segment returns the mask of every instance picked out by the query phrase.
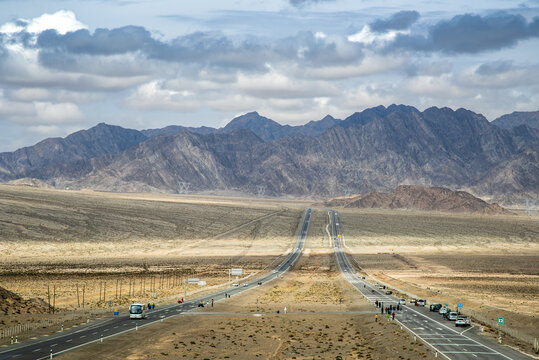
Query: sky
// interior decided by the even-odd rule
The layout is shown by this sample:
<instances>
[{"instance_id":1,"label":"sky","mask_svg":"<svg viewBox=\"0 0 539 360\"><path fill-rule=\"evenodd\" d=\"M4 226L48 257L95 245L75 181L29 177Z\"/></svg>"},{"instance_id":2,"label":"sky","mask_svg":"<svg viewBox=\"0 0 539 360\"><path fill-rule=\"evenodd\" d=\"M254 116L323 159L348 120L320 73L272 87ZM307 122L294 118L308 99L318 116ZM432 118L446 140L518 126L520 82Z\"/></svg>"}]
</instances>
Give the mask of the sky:
<instances>
[{"instance_id":1,"label":"sky","mask_svg":"<svg viewBox=\"0 0 539 360\"><path fill-rule=\"evenodd\" d=\"M193 1L173 0L0 0L0 151L10 151L34 144L47 137L63 137L75 131L89 128L101 122L136 129L160 128L169 125L222 127L235 116L255 111L282 124L298 125L330 115L343 119L355 112L378 105L407 104L422 110L432 106L470 109L492 120L506 113L539 110L539 0L410 1L392 0L216 0Z\"/></svg>"}]
</instances>

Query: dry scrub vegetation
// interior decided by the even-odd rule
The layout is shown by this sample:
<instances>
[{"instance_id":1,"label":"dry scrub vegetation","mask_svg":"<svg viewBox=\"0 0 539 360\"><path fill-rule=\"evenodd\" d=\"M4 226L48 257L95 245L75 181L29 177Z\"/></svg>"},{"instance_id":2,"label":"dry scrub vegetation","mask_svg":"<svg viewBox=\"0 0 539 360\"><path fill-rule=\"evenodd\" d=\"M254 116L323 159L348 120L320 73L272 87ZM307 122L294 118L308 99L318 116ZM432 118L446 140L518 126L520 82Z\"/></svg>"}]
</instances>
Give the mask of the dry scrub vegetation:
<instances>
[{"instance_id":1,"label":"dry scrub vegetation","mask_svg":"<svg viewBox=\"0 0 539 360\"><path fill-rule=\"evenodd\" d=\"M200 309L198 313L176 317L157 325L111 339L102 344L93 345L64 355L66 359L84 359L90 356L105 359L125 358L130 359L256 359L334 359L339 355L346 359L434 359L434 354L426 346L413 340L409 334L394 323L385 321L375 322L373 309L335 270L335 258L332 254L301 257L296 267L281 279L265 284L241 296L216 302L214 307ZM312 250L312 241L307 240L307 250ZM287 306L287 314L282 313ZM131 346L135 342L141 346Z\"/></svg>"},{"instance_id":2,"label":"dry scrub vegetation","mask_svg":"<svg viewBox=\"0 0 539 360\"><path fill-rule=\"evenodd\" d=\"M303 210L301 206L289 207L286 202L256 201L250 199L163 195L118 194L49 190L0 185L0 287L8 289L27 299L39 297L46 300L50 289L51 303L56 288L55 305L62 310L108 308L111 300L113 307L123 307L133 301L149 301L155 293L157 303L174 301L184 294L183 279L194 276L208 282L206 288L191 284L186 287L188 295L203 292L228 281L228 268L242 267L246 276L262 271L282 258L291 247ZM15 314L1 319L0 327L35 320L37 315ZM5 313L18 313L17 303Z\"/></svg>"},{"instance_id":3,"label":"dry scrub vegetation","mask_svg":"<svg viewBox=\"0 0 539 360\"><path fill-rule=\"evenodd\" d=\"M352 210L339 210L341 225L348 250L362 269L376 278L417 297L426 298L431 302L447 303L454 308L458 302L464 303L464 312L490 325L494 325L498 316L505 316L505 329L511 334L528 342L539 336L538 320L536 310L539 305L539 221L523 215L515 216L495 216L461 215L400 211Z\"/></svg>"}]
</instances>

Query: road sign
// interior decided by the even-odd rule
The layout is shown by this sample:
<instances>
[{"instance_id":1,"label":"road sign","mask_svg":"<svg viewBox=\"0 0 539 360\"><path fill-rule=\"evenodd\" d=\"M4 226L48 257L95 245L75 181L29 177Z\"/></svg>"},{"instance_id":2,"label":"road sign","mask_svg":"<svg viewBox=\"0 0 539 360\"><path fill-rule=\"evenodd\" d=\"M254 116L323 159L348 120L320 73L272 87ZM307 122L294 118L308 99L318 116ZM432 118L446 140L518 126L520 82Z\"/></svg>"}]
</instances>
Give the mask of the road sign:
<instances>
[{"instance_id":1,"label":"road sign","mask_svg":"<svg viewBox=\"0 0 539 360\"><path fill-rule=\"evenodd\" d=\"M206 281L198 281L198 285L201 286L206 286Z\"/></svg>"},{"instance_id":2,"label":"road sign","mask_svg":"<svg viewBox=\"0 0 539 360\"><path fill-rule=\"evenodd\" d=\"M189 278L188 281L188 283L193 284L198 284L199 280L200 282L199 278Z\"/></svg>"},{"instance_id":3,"label":"road sign","mask_svg":"<svg viewBox=\"0 0 539 360\"><path fill-rule=\"evenodd\" d=\"M462 303L458 303L457 307L460 308L464 307L463 306L463 304Z\"/></svg>"},{"instance_id":4,"label":"road sign","mask_svg":"<svg viewBox=\"0 0 539 360\"><path fill-rule=\"evenodd\" d=\"M499 325L503 325L504 323L504 317L498 317L498 323Z\"/></svg>"},{"instance_id":5,"label":"road sign","mask_svg":"<svg viewBox=\"0 0 539 360\"><path fill-rule=\"evenodd\" d=\"M242 270L241 268L238 268L234 269L229 270L231 271L231 275L234 276L241 276L242 274Z\"/></svg>"}]
</instances>

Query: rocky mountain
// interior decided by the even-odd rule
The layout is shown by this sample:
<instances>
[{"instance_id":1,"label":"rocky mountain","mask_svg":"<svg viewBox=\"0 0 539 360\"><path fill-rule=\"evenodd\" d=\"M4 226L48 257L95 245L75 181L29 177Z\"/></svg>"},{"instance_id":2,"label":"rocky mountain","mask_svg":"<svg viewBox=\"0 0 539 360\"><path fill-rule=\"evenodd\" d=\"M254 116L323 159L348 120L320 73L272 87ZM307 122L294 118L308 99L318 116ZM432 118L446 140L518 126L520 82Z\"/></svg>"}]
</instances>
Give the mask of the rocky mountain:
<instances>
[{"instance_id":1,"label":"rocky mountain","mask_svg":"<svg viewBox=\"0 0 539 360\"><path fill-rule=\"evenodd\" d=\"M160 135L169 135L178 133L182 131L188 131L193 133L202 134L207 134L215 132L217 129L209 127L204 126L198 127L187 127L175 125L171 125L163 128L141 130L141 133L145 135L146 137L150 137Z\"/></svg>"},{"instance_id":2,"label":"rocky mountain","mask_svg":"<svg viewBox=\"0 0 539 360\"><path fill-rule=\"evenodd\" d=\"M283 125L265 117L261 116L256 112L252 112L233 119L223 128L218 131L226 133L239 129L246 129L250 130L263 140L266 141L277 140L288 137L292 137L298 135L317 137L328 129L337 125L342 121L328 115L319 121L311 121L304 125L297 126Z\"/></svg>"},{"instance_id":3,"label":"rocky mountain","mask_svg":"<svg viewBox=\"0 0 539 360\"><path fill-rule=\"evenodd\" d=\"M539 186L539 130L523 125L507 130L489 123L483 116L464 109L430 108L422 112L410 106L393 105L389 107L377 107L354 114L342 121L330 118L304 125L293 137L281 131L286 127L252 112L233 120L229 126L207 134L194 133L186 130L176 133L148 137L140 132L131 133L132 141L120 142L126 148L122 151L110 151L99 156L86 156L76 153L59 161L50 154L41 166L34 166L21 172L8 172L14 166L11 162L5 166L8 180L25 177L35 178L57 188L89 188L110 191L148 191L171 192L192 191L237 191L257 194L257 186L264 187L266 195L289 195L320 198L337 196L346 192L363 193L375 191L389 191L402 184L412 184L429 187L436 186L465 190L495 202L516 203L523 202L525 198L537 199ZM313 136L303 135L311 128Z\"/></svg>"},{"instance_id":4,"label":"rocky mountain","mask_svg":"<svg viewBox=\"0 0 539 360\"><path fill-rule=\"evenodd\" d=\"M389 193L373 192L365 194L346 197L339 197L326 201L324 205L330 207L361 208L392 209L402 209L428 211L450 212L459 213L472 213L494 215L505 215L514 214L495 204L490 204L464 191L453 191L449 189L440 187L426 187L410 185L401 185Z\"/></svg>"},{"instance_id":5,"label":"rocky mountain","mask_svg":"<svg viewBox=\"0 0 539 360\"><path fill-rule=\"evenodd\" d=\"M287 137L292 137L298 135L311 136L316 137L328 129L339 124L342 121L334 118L329 115L318 121L311 121L306 124L297 126L282 125L268 118L262 116L255 112L251 112L232 119L225 127L219 129L208 127L186 127L174 125L159 129L150 129L141 131L145 136L150 137L157 135L170 135L178 133L185 130L197 134L224 133L229 133L236 130L245 129L251 130L255 134L262 140L267 141L278 140Z\"/></svg>"},{"instance_id":6,"label":"rocky mountain","mask_svg":"<svg viewBox=\"0 0 539 360\"><path fill-rule=\"evenodd\" d=\"M138 131L101 123L93 128L76 132L64 138L51 138L44 140L33 146L22 148L13 152L0 153L0 180L5 181L25 177L33 173L39 173L43 168L57 164L89 159L111 154L117 154L147 139L147 137Z\"/></svg>"},{"instance_id":7,"label":"rocky mountain","mask_svg":"<svg viewBox=\"0 0 539 360\"><path fill-rule=\"evenodd\" d=\"M526 125L535 129L539 129L539 111L535 111L533 112L512 112L514 113L504 115L492 121L493 124L499 127L506 129L511 129L518 126L522 125Z\"/></svg>"}]
</instances>

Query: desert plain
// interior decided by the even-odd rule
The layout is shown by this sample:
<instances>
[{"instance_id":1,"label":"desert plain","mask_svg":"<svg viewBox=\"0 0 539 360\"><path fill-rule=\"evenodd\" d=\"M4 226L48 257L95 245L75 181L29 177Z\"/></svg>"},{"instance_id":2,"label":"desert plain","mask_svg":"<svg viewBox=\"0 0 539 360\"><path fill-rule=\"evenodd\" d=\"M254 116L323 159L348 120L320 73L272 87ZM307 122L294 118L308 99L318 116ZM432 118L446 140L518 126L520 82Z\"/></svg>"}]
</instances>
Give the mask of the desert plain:
<instances>
[{"instance_id":1,"label":"desert plain","mask_svg":"<svg viewBox=\"0 0 539 360\"><path fill-rule=\"evenodd\" d=\"M303 200L243 198L204 195L128 194L52 190L0 185L0 287L20 295L24 301L39 298L33 311L21 302L3 300L0 328L47 320L51 323L19 334L21 341L57 331L61 323L65 327L107 316L116 308L125 313L130 302L137 301L164 304L174 302L185 295L190 298L224 288L229 285L229 268L243 268L242 282L273 268L293 247L305 209L313 203ZM342 279L336 266L328 230L328 208L314 207L304 252L297 264L283 277L238 297L217 302L216 306L147 327L135 335L125 334L112 339L103 347L91 346L63 355L69 359L84 359L95 353L102 359L229 358L262 359L325 358L406 359L433 358L433 352L391 322L375 322L373 307ZM523 213L507 216L466 215L389 210L337 209L347 250L358 270L373 282L381 281L407 298L416 297L455 306L458 301L464 304L464 310L489 337L496 316L506 316L505 332L512 345L530 353L530 341L539 336L539 322L535 311L539 306L539 220ZM184 280L195 277L205 281L207 285L185 284ZM53 302L55 310L52 314L48 302ZM286 317L281 313L286 305L288 312ZM0 344L9 344L6 337Z\"/></svg>"}]
</instances>

